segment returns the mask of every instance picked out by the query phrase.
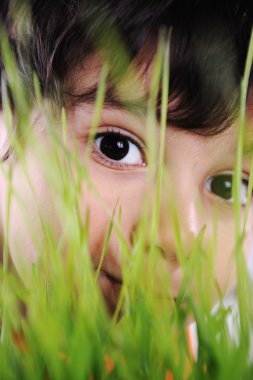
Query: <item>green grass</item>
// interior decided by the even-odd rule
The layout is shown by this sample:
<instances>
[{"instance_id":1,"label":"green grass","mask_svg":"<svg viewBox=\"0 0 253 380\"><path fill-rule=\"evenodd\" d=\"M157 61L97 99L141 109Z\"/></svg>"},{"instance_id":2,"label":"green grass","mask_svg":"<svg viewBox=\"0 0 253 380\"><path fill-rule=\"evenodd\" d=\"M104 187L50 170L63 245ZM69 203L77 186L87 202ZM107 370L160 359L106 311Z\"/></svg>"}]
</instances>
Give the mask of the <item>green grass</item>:
<instances>
[{"instance_id":1,"label":"green grass","mask_svg":"<svg viewBox=\"0 0 253 380\"><path fill-rule=\"evenodd\" d=\"M12 181L14 164L2 165L1 169L8 181L8 191L4 232L3 264L0 269L0 309L1 331L0 356L0 379L141 379L170 379L170 373L175 380L188 379L253 379L253 363L250 348L253 321L252 292L242 249L244 234L240 224L239 190L241 173L241 161L244 140L246 91L253 50L251 42L242 88L237 157L234 183L236 232L237 242L234 253L237 263L238 304L237 341L233 339L228 329L227 318L233 312L222 304L215 313L211 312L213 306L212 295L216 288L214 267L217 233L217 220L214 214L214 233L212 243L208 250L203 250L202 243L206 228L201 230L192 249L190 259L186 261L180 231L180 227L176 210L168 204L169 211L173 214L173 226L176 239L178 259L184 271L184 277L176 303L168 300L171 292L169 279L161 274L159 288L164 297L157 297L156 271L162 271L156 246L160 208L161 186L169 180L163 167L168 93L169 85L169 41L163 34L155 61L147 112L148 118L150 180L156 180L156 185L151 223L149 216L148 204L143 200L143 214L137 229L132 247L128 246L120 227L121 214L114 212L105 239L98 270L94 273L90 260L88 244L89 228L89 214L84 221L80 212L81 184L85 181L101 203L101 208L110 213L92 182L86 164L91 148L89 144L84 160L80 162L76 149L70 151L67 145L67 126L65 110L61 113L60 134L49 106L43 104L36 74L34 78L35 97L33 101L44 111L48 109L47 134L51 144L50 155L45 155L44 148L37 144L29 124L30 103L27 98L7 42L2 38L2 49L8 77L14 79L9 83L17 112L18 133L14 133L12 127L13 118L4 80L2 87L5 116L13 149L33 192L33 182L26 164L25 146L34 146L33 155L40 159L43 171L53 191L57 196L57 207L62 225L61 239L57 238L50 223L37 207L43 232L43 246L35 235L34 242L40 258L30 272L22 264L17 274L14 268L10 269L9 230L11 204L18 196ZM115 315L109 317L97 284L97 278L112 230L118 234L122 256L123 285ZM160 81L162 85L162 103L159 170L155 170L155 159L157 155L154 144L155 106ZM100 113L103 105L108 69L106 65L101 73L100 82L91 130L91 136L95 136ZM186 330L189 316L196 321L199 347L198 357L194 359L190 353ZM250 204L253 182L251 172L248 200ZM147 252L146 236L151 236L152 243ZM31 223L27 217L27 224L33 234ZM220 301L225 296L220 290ZM63 254L67 245L67 255Z\"/></svg>"}]
</instances>

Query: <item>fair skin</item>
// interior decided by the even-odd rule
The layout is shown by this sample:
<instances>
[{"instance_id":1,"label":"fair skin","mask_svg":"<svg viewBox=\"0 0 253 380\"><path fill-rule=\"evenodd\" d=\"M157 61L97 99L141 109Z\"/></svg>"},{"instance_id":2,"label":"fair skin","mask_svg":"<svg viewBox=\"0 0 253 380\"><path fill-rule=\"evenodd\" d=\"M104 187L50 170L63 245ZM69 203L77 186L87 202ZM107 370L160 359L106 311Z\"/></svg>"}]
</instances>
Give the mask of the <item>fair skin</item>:
<instances>
[{"instance_id":1,"label":"fair skin","mask_svg":"<svg viewBox=\"0 0 253 380\"><path fill-rule=\"evenodd\" d=\"M205 138L177 129L172 125L168 125L166 133L165 164L173 190L168 192L168 186L164 183L161 196L161 207L158 230L157 245L163 253L163 261L171 275L172 283L172 298L177 296L182 276L182 272L177 257L177 247L174 234L172 215L168 210L168 204L174 204L178 216L184 251L188 255L196 238L205 225L203 246L208 247L212 239L214 227L214 214L217 218L217 240L215 266L215 277L221 290L225 292L236 284L236 273L235 260L233 256L235 228L232 199L225 199L223 193L215 194L214 189L216 181L220 178L224 186L224 181L231 181L235 160L235 153L237 141L237 129L233 126L217 136ZM147 156L147 130L145 117L117 107L108 106L103 109L88 166L89 177L101 196L96 195L83 179L82 186L81 214L85 220L88 209L90 214L89 233L89 248L94 267L98 266L104 240L110 221L111 215L121 209L121 219L120 226L124 236L130 247L141 216L144 199L154 202L151 189L155 187L155 183L150 183ZM56 234L60 234L60 225L55 205L55 194L50 188L40 160L34 149L27 146L25 152L26 169L32 182L32 188L25 174L23 164L16 161L13 166L13 186L18 196L13 197L10 218L9 240L11 257L17 269L36 262L38 258L38 242L43 245L43 236L38 210L43 211L43 216L55 230ZM103 264L99 282L111 311L115 308L121 280L121 256L117 232L113 229ZM78 150L78 156L81 163L86 150L93 116L94 104L84 102L67 108L68 131L67 140L71 152L76 141ZM35 109L32 117L39 146L43 145L46 153L50 153L50 146L45 128L45 118ZM6 170L9 164L8 159L2 166L0 173L0 205L1 225L4 226L6 215L7 189ZM83 77L79 75L79 80L72 80L74 93L80 93L83 89L96 84L100 69L98 66ZM250 159L245 157L243 161L243 178L241 192L242 210L241 214L243 221L245 195L250 169ZM250 211L243 248L248 256L252 245L253 229L253 215ZM123 153L118 150L111 152L107 145L115 141L127 148ZM6 131L2 112L0 113L2 140ZM124 82L120 90L126 96L128 89ZM121 161L112 158L111 154L122 154ZM156 138L159 142L160 128L157 124ZM131 99L135 90L127 95ZM152 205L149 212L152 216ZM143 83L144 90L147 83ZM227 177L218 177L223 174Z\"/></svg>"}]
</instances>

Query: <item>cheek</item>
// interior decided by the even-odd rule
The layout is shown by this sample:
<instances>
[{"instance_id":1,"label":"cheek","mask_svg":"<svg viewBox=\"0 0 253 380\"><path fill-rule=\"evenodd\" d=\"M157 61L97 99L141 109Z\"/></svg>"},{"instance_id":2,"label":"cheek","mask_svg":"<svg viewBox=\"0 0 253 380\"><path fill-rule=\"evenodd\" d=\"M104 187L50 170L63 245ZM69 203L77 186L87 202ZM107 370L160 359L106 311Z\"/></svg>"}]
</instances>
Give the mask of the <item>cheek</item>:
<instances>
[{"instance_id":1,"label":"cheek","mask_svg":"<svg viewBox=\"0 0 253 380\"><path fill-rule=\"evenodd\" d=\"M96 163L91 163L89 169L90 177L96 191L92 191L84 182L82 186L82 208L83 220L89 212L89 244L92 257L99 256L112 218L118 223L122 233L130 245L131 237L139 218L140 214L146 187L145 181L145 177L142 175L127 173L119 173L100 167ZM115 255L119 255L119 241L116 230L113 228L109 243L108 251Z\"/></svg>"},{"instance_id":2,"label":"cheek","mask_svg":"<svg viewBox=\"0 0 253 380\"><path fill-rule=\"evenodd\" d=\"M246 231L246 235L244 243L244 251L246 256L248 269L252 279L253 279L253 222L252 211L251 213L251 220L249 224L248 230Z\"/></svg>"},{"instance_id":3,"label":"cheek","mask_svg":"<svg viewBox=\"0 0 253 380\"><path fill-rule=\"evenodd\" d=\"M235 240L234 237L234 227L231 223L225 226L223 225L218 226L219 229L217 239L217 245L215 261L215 277L217 281L222 292L226 293L229 289L235 285L236 281L236 267L234 253Z\"/></svg>"},{"instance_id":4,"label":"cheek","mask_svg":"<svg viewBox=\"0 0 253 380\"><path fill-rule=\"evenodd\" d=\"M218 225L217 244L215 266L215 275L220 287L222 291L226 292L234 286L236 285L236 262L235 251L234 251L236 242L235 235L235 226L233 220L229 222L225 223L220 222ZM253 236L252 231L253 221L251 216L248 221L247 226L245 238L243 244L243 251L245 255L245 260L247 261L249 257L253 242Z\"/></svg>"},{"instance_id":5,"label":"cheek","mask_svg":"<svg viewBox=\"0 0 253 380\"><path fill-rule=\"evenodd\" d=\"M250 210L248 219L246 227L244 243L243 244L243 250L245 254L245 257L246 259L249 272L251 273L253 268L252 267L253 262L252 258L253 254L253 205L252 205Z\"/></svg>"},{"instance_id":6,"label":"cheek","mask_svg":"<svg viewBox=\"0 0 253 380\"><path fill-rule=\"evenodd\" d=\"M16 268L20 274L25 268L28 272L31 268L31 264L37 261L38 257L42 252L45 246L41 220L43 220L52 231L57 231L56 213L52 205L54 205L53 199L45 178L39 169L39 165L33 158L32 163L27 165L27 173L29 173L29 181L21 165L15 164L13 170L12 179L13 191L11 195L11 203L9 213L9 246L11 258ZM7 220L8 186L7 181L3 175L0 179L1 189L1 224L6 227Z\"/></svg>"}]
</instances>

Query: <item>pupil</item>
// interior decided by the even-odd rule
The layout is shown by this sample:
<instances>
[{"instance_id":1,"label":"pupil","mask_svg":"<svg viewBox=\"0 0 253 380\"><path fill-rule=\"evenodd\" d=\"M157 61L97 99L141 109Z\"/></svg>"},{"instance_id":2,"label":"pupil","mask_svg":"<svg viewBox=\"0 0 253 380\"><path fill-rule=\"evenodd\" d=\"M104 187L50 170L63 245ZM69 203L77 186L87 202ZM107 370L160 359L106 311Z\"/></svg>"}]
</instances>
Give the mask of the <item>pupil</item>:
<instances>
[{"instance_id":1,"label":"pupil","mask_svg":"<svg viewBox=\"0 0 253 380\"><path fill-rule=\"evenodd\" d=\"M220 176L214 177L211 183L211 190L216 194L223 197L225 199L230 199L232 196L232 180L231 175L224 175Z\"/></svg>"},{"instance_id":2,"label":"pupil","mask_svg":"<svg viewBox=\"0 0 253 380\"><path fill-rule=\"evenodd\" d=\"M100 148L101 152L107 157L113 160L118 161L122 160L128 153L129 151L129 143L127 139L123 137L115 135L116 134L107 134L102 138Z\"/></svg>"}]
</instances>

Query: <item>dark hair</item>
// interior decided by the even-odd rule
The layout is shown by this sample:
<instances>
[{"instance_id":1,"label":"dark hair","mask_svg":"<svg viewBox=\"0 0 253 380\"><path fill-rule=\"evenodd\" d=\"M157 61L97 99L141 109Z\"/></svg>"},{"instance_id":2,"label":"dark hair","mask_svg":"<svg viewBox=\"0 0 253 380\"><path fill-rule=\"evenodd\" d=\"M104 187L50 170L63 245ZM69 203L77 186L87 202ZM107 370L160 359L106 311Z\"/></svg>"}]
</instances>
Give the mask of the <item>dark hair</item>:
<instances>
[{"instance_id":1,"label":"dark hair","mask_svg":"<svg viewBox=\"0 0 253 380\"><path fill-rule=\"evenodd\" d=\"M180 0L67 0L27 0L27 5L18 0L9 2L4 1L0 9L2 20L6 24L11 44L15 52L21 76L32 89L32 73L36 72L39 78L43 95L53 99L64 99L64 82L70 71L79 66L96 48L98 41L102 41L108 30L112 27L119 35L133 60L147 43L151 41L151 53L155 54L160 28L171 29L170 89L168 121L181 128L205 135L220 133L237 115L240 93L240 83L243 75L252 26L253 10L248 1L232 0L217 1L213 0L194 0L187 2ZM27 23L29 17L29 24L24 28L18 26L22 21ZM18 19L13 9L17 9Z\"/></svg>"}]
</instances>

